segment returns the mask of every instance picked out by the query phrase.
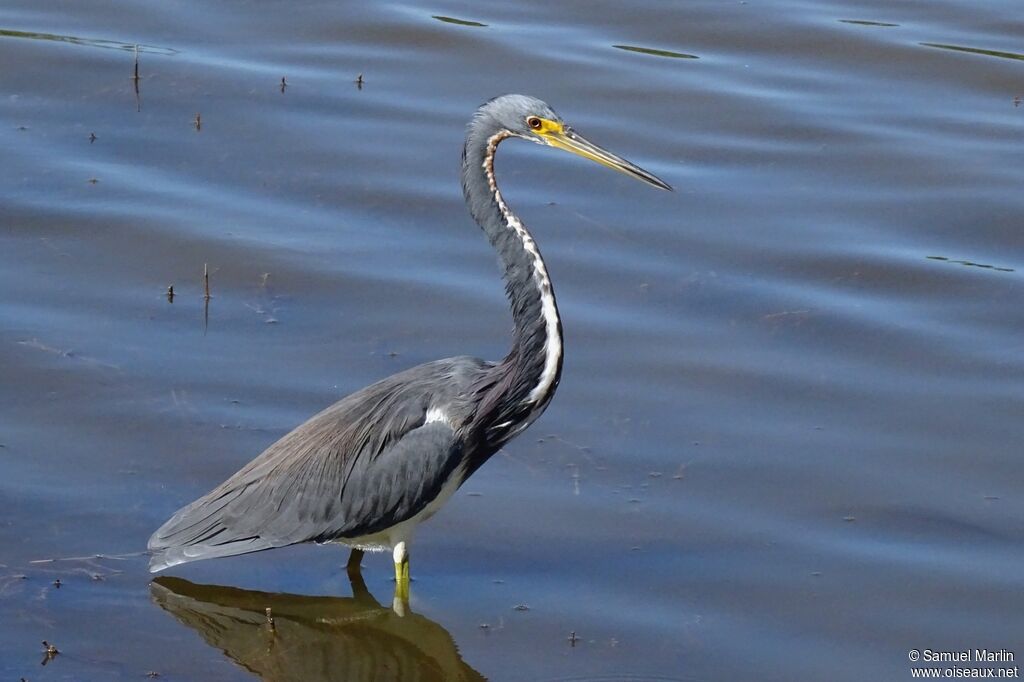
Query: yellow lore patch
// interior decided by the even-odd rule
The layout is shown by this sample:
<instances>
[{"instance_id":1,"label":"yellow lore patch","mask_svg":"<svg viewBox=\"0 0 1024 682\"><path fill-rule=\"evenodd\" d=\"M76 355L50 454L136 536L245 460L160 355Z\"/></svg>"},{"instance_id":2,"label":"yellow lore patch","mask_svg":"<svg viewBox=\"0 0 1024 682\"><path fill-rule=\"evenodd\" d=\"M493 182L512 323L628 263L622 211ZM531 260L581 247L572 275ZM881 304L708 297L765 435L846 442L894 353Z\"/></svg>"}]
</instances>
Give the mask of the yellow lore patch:
<instances>
[{"instance_id":1,"label":"yellow lore patch","mask_svg":"<svg viewBox=\"0 0 1024 682\"><path fill-rule=\"evenodd\" d=\"M540 127L534 130L539 134L543 135L560 134L564 132L564 129L562 124L556 121L540 118Z\"/></svg>"}]
</instances>

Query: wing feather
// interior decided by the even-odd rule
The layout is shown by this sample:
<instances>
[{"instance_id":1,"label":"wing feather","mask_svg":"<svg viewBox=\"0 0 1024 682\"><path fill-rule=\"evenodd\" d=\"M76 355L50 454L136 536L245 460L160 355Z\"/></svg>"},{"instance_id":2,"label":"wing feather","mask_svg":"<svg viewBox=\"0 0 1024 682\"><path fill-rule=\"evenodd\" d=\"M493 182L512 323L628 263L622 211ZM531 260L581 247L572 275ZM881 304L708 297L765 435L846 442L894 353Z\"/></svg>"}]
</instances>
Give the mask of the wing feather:
<instances>
[{"instance_id":1,"label":"wing feather","mask_svg":"<svg viewBox=\"0 0 1024 682\"><path fill-rule=\"evenodd\" d=\"M425 422L426 412L439 392L449 393L475 378L457 373L442 364L453 359L413 368L346 397L290 432L214 490L180 510L150 537L151 571L194 560L246 553L309 541L324 541L376 533L415 515L430 502L461 460L460 442L452 425L441 421Z\"/></svg>"}]
</instances>

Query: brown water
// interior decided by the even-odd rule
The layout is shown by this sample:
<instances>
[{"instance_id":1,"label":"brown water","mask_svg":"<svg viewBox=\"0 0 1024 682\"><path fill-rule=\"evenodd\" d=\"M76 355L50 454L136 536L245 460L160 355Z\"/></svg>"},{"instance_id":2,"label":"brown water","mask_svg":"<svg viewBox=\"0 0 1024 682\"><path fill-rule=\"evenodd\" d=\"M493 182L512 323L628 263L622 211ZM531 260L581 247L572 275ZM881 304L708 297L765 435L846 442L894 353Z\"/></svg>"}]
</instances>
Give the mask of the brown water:
<instances>
[{"instance_id":1,"label":"brown water","mask_svg":"<svg viewBox=\"0 0 1024 682\"><path fill-rule=\"evenodd\" d=\"M17 680L198 679L475 679L910 680L909 649L1024 649L1024 152L1024 20L1019 1L596 3L39 2L8 0L0 12L0 678ZM365 593L347 582L339 549L302 547L180 567L152 586L141 551L149 534L176 508L219 482L280 435L345 393L420 361L464 353L501 358L511 326L492 254L464 210L457 176L463 127L474 107L492 95L519 91L544 98L583 133L667 179L678 191L665 194L565 155L511 142L502 148L498 174L506 196L540 241L559 294L567 347L561 390L543 419L478 472L416 538L410 610L392 610L389 559L367 557ZM201 276L208 262L213 296L205 312ZM134 44L140 44L138 93L132 82ZM61 650L45 666L42 639ZM261 603L278 614L269 633Z\"/></svg>"}]
</instances>

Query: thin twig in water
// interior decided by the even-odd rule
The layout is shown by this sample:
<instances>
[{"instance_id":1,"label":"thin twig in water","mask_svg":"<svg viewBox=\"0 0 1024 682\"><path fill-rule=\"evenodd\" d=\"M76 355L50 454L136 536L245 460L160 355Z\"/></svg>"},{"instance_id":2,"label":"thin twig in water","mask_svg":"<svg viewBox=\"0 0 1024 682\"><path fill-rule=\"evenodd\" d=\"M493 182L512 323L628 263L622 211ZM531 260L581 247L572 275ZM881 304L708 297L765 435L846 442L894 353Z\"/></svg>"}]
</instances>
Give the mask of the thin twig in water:
<instances>
[{"instance_id":1,"label":"thin twig in water","mask_svg":"<svg viewBox=\"0 0 1024 682\"><path fill-rule=\"evenodd\" d=\"M135 45L135 75L131 78L135 86L135 112L142 112L142 100L139 96L138 91L138 45Z\"/></svg>"},{"instance_id":2,"label":"thin twig in water","mask_svg":"<svg viewBox=\"0 0 1024 682\"><path fill-rule=\"evenodd\" d=\"M204 337L208 330L209 316L209 304L211 297L209 285L209 277L208 264L204 264L204 319L203 317L204 325L203 329Z\"/></svg>"}]
</instances>

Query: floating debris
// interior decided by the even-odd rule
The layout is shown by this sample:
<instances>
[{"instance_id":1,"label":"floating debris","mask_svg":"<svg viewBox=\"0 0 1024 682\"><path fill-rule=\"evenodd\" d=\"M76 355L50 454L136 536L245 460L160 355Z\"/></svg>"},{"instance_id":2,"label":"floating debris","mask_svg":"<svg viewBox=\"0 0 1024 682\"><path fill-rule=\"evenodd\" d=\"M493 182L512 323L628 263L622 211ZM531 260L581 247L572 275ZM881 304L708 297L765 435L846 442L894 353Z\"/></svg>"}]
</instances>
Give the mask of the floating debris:
<instances>
[{"instance_id":1,"label":"floating debris","mask_svg":"<svg viewBox=\"0 0 1024 682\"><path fill-rule=\"evenodd\" d=\"M990 264L986 264L965 260L958 260L940 256L926 256L927 259L932 260L941 261L958 264L966 266L975 267L1002 272L1015 272L1013 268L995 266Z\"/></svg>"},{"instance_id":2,"label":"floating debris","mask_svg":"<svg viewBox=\"0 0 1024 682\"><path fill-rule=\"evenodd\" d=\"M659 49L641 47L637 46L623 45L613 45L614 48L627 51L655 56L678 59L700 59L695 55Z\"/></svg>"},{"instance_id":3,"label":"floating debris","mask_svg":"<svg viewBox=\"0 0 1024 682\"><path fill-rule=\"evenodd\" d=\"M137 112L141 112L140 80L139 71L139 46L137 43L134 47L134 53L135 57L134 64L133 89L136 102L136 108Z\"/></svg>"},{"instance_id":4,"label":"floating debris","mask_svg":"<svg viewBox=\"0 0 1024 682\"><path fill-rule=\"evenodd\" d=\"M898 24L885 22L866 20L840 19L838 21L841 23L878 27L896 27L900 25Z\"/></svg>"},{"instance_id":5,"label":"floating debris","mask_svg":"<svg viewBox=\"0 0 1024 682\"><path fill-rule=\"evenodd\" d=\"M88 47L129 51L135 50L142 52L171 56L179 53L177 49L144 44L139 45L110 40L85 38L57 34L0 29L0 37L53 41Z\"/></svg>"},{"instance_id":6,"label":"floating debris","mask_svg":"<svg viewBox=\"0 0 1024 682\"><path fill-rule=\"evenodd\" d=\"M1014 60L1024 60L1024 54L1018 53L991 50L946 44L922 42L920 45L930 47L968 53Z\"/></svg>"},{"instance_id":7,"label":"floating debris","mask_svg":"<svg viewBox=\"0 0 1024 682\"><path fill-rule=\"evenodd\" d=\"M55 645L43 640L41 644L45 647L44 658L41 664L45 666L50 661L54 659L60 652Z\"/></svg>"},{"instance_id":8,"label":"floating debris","mask_svg":"<svg viewBox=\"0 0 1024 682\"><path fill-rule=\"evenodd\" d=\"M432 18L442 22L456 25L472 27L486 27L487 24L475 21L461 19L439 15L433 15Z\"/></svg>"}]
</instances>

